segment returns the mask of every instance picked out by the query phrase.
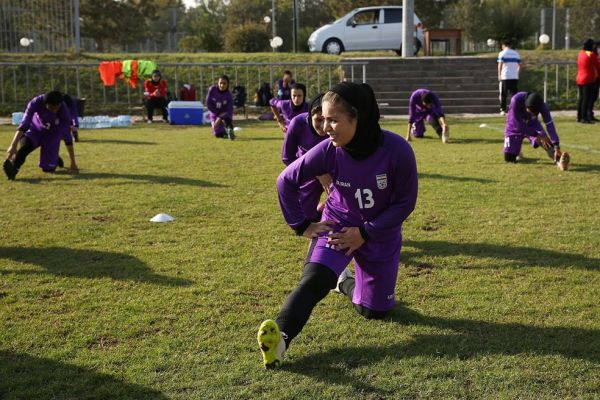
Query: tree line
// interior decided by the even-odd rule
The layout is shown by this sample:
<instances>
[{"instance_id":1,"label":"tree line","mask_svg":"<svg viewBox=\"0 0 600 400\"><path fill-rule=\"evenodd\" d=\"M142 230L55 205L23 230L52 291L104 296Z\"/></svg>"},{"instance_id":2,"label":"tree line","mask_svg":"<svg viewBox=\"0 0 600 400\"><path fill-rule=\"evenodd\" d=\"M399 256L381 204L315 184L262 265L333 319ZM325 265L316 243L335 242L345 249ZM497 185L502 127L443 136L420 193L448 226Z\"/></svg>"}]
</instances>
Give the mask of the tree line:
<instances>
[{"instance_id":1,"label":"tree line","mask_svg":"<svg viewBox=\"0 0 600 400\"><path fill-rule=\"evenodd\" d=\"M128 44L148 40L163 44L166 36L177 37L177 52L251 52L270 51L269 39L272 35L272 21L265 22L265 16L272 17L272 0L198 0L196 6L186 9L181 0L112 0L99 2L95 0L80 0L81 26L81 36L94 39L98 51L123 51ZM518 44L531 39L540 29L540 8L553 6L553 0L415 0L415 12L427 28L461 28L466 39L483 42L490 38L499 41L508 38ZM312 31L325 24L331 22L357 7L376 5L401 5L402 1L350 0L297 0L299 27L297 34L299 51L307 51L307 40ZM597 5L597 0L557 0L555 6L570 9L570 31L573 47L578 48L579 42L588 37L600 40L600 9ZM293 39L293 0L275 0L275 30L284 41L279 51L291 51Z\"/></svg>"}]
</instances>

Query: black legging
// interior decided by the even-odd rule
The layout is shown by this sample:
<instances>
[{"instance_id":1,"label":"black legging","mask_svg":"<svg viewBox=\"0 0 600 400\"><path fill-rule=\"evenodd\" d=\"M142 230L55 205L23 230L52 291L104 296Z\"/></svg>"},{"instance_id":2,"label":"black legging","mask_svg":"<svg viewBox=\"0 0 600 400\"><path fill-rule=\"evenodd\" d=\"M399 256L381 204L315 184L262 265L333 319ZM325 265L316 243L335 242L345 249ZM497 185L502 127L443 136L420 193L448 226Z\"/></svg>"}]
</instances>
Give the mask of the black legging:
<instances>
[{"instance_id":1,"label":"black legging","mask_svg":"<svg viewBox=\"0 0 600 400\"><path fill-rule=\"evenodd\" d=\"M583 85L578 85L579 95L577 105L577 121L586 121L588 122L592 120L592 116L594 103L593 100L595 93L596 81Z\"/></svg>"},{"instance_id":2,"label":"black legging","mask_svg":"<svg viewBox=\"0 0 600 400\"><path fill-rule=\"evenodd\" d=\"M162 113L163 120L168 121L167 103L168 105L166 98L158 97L151 97L145 101L145 105L147 110L147 114L148 120L153 121L154 108L159 108Z\"/></svg>"},{"instance_id":3,"label":"black legging","mask_svg":"<svg viewBox=\"0 0 600 400\"><path fill-rule=\"evenodd\" d=\"M13 164L16 171L18 171L25 161L27 157L35 148L30 138L24 135L19 142L19 147L16 153L15 158Z\"/></svg>"},{"instance_id":4,"label":"black legging","mask_svg":"<svg viewBox=\"0 0 600 400\"><path fill-rule=\"evenodd\" d=\"M336 287L337 281L337 276L331 269L321 264L311 262L305 264L301 279L298 285L290 294L284 303L276 321L281 331L286 334L285 341L287 346L299 334L311 315L312 311L316 304L328 294L330 290ZM382 318L387 312L378 312L355 304L355 308L359 313L367 318ZM355 283L355 279L349 278L342 285L341 291L352 299Z\"/></svg>"}]
</instances>

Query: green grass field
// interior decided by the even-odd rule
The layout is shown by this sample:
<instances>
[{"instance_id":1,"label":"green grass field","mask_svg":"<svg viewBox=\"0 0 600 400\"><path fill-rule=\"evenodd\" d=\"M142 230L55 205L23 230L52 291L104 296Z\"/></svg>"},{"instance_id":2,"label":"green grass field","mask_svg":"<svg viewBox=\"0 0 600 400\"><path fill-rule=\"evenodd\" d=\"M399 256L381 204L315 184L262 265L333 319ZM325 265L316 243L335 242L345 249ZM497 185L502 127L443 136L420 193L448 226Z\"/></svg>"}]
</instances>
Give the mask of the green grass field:
<instances>
[{"instance_id":1,"label":"green grass field","mask_svg":"<svg viewBox=\"0 0 600 400\"><path fill-rule=\"evenodd\" d=\"M0 399L349 399L464 398L597 399L600 395L600 141L599 125L579 125L566 118L556 118L564 149L572 153L572 170L561 173L542 152L524 145L524 163L505 165L502 155L502 119L450 119L452 144L445 145L431 136L413 143L419 167L420 191L416 210L404 225L404 244L397 287L398 307L385 321L367 321L355 313L346 298L332 292L317 307L302 334L293 343L280 370L264 371L255 338L261 320L274 317L300 275L308 240L296 237L282 220L274 182L283 165L280 160L282 137L274 122L241 121L237 141L213 139L207 127L178 127L158 124L119 129L82 131L76 149L81 175L45 174L37 167L38 152L33 153L14 182L0 179L0 202ZM5 149L13 136L14 126L0 126L0 148ZM404 134L406 121L385 119L382 127ZM148 220L161 211L177 218L169 224L154 224Z\"/></svg>"}]
</instances>

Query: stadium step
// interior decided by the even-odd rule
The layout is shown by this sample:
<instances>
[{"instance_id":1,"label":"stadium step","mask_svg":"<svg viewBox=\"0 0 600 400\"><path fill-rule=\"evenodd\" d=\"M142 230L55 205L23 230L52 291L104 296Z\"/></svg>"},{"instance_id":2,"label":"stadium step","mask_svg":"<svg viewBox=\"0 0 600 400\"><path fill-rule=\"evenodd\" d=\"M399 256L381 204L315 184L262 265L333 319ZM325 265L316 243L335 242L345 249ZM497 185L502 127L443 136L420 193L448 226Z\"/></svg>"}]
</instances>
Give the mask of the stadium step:
<instances>
[{"instance_id":1,"label":"stadium step","mask_svg":"<svg viewBox=\"0 0 600 400\"><path fill-rule=\"evenodd\" d=\"M372 86L379 103L382 114L397 115L406 115L410 93L419 88L427 88L433 91L440 97L445 113L496 113L499 108L497 72L496 59L491 57L420 57L416 58L358 58L348 60L366 62L366 81ZM345 76L350 77L351 73L350 67L345 67ZM363 76L354 70L355 80Z\"/></svg>"}]
</instances>

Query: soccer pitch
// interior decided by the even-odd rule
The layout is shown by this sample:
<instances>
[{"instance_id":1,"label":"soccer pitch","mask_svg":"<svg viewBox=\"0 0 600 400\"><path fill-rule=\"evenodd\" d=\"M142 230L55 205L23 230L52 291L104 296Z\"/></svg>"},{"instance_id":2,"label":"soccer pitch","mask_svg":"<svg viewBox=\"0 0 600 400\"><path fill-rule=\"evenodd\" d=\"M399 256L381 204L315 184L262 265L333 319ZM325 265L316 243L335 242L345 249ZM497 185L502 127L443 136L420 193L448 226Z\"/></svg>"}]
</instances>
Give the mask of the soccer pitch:
<instances>
[{"instance_id":1,"label":"soccer pitch","mask_svg":"<svg viewBox=\"0 0 600 400\"><path fill-rule=\"evenodd\" d=\"M577 125L572 118L555 118L562 146L573 157L570 171L560 172L540 149L534 150L524 141L524 160L516 165L503 162L503 118L449 118L451 143L443 145L430 127L424 139L412 141L419 169L419 196L416 209L404 225L404 243L396 292L399 305L385 321L366 320L355 313L346 298L332 292L315 309L305 329L291 345L281 370L263 370L255 333L263 319L273 318L299 279L308 242L285 225L278 205L275 180L281 169L282 134L274 122L236 121L241 128L235 141L213 138L208 127L182 127L159 124L98 130L82 130L75 146L80 175L44 174L37 166L39 151L32 153L14 182L2 178L0 185L0 361L0 398L5 399L228 399L573 398L598 398L600 388L600 125ZM383 119L381 127L405 135L407 121ZM7 149L16 127L0 125L0 148ZM156 213L170 213L176 221L164 224L148 222Z\"/></svg>"}]
</instances>

